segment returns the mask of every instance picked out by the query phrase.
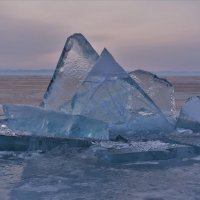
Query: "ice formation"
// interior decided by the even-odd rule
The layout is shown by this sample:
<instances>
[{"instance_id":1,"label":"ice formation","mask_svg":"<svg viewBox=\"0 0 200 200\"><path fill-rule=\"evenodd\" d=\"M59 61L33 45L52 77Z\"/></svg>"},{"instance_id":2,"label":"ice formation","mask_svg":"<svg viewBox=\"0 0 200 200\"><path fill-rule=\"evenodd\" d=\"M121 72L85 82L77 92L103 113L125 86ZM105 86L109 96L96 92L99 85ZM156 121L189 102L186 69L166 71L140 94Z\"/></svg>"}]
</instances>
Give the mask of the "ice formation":
<instances>
[{"instance_id":1,"label":"ice formation","mask_svg":"<svg viewBox=\"0 0 200 200\"><path fill-rule=\"evenodd\" d=\"M173 130L172 126L160 110L149 97L140 87L114 59L110 53L105 48L100 57L69 103L65 103L62 107L62 110L73 115L80 115L98 120L104 121L109 123L112 130L122 126L124 130L131 130L134 132L147 132L162 131L167 132Z\"/></svg>"},{"instance_id":2,"label":"ice formation","mask_svg":"<svg viewBox=\"0 0 200 200\"><path fill-rule=\"evenodd\" d=\"M176 116L176 109L175 102L174 89L172 84L165 79L160 78L153 74L149 72L141 70L136 70L134 71L129 73L129 74L137 83L149 96L170 121L174 121Z\"/></svg>"},{"instance_id":3,"label":"ice formation","mask_svg":"<svg viewBox=\"0 0 200 200\"><path fill-rule=\"evenodd\" d=\"M45 92L43 100L41 104L45 109L58 110L61 105L65 102L71 99L77 89L82 81L95 63L99 56L90 44L85 38L82 34L74 34L68 38L65 45L52 78L46 92Z\"/></svg>"},{"instance_id":4,"label":"ice formation","mask_svg":"<svg viewBox=\"0 0 200 200\"><path fill-rule=\"evenodd\" d=\"M107 123L103 122L99 120L91 119L87 117L74 115L68 115L64 113L55 111L47 110L37 107L30 106L24 105L12 105L6 104L8 105L3 105L4 118L6 119L6 125L11 129L21 131L26 131L32 135L38 136L69 137L73 137L77 138L82 137L88 138L103 139L103 140L108 139L109 136Z\"/></svg>"},{"instance_id":5,"label":"ice formation","mask_svg":"<svg viewBox=\"0 0 200 200\"><path fill-rule=\"evenodd\" d=\"M179 117L177 121L177 128L191 129L192 130L195 132L199 132L200 130L200 96L196 96L188 99L182 107L180 113Z\"/></svg>"},{"instance_id":6,"label":"ice formation","mask_svg":"<svg viewBox=\"0 0 200 200\"><path fill-rule=\"evenodd\" d=\"M23 105L6 105L0 106L0 122L5 123L10 129L29 133L34 136L63 137L90 138L107 140L118 135L140 133L153 133L170 132L174 130L174 125L171 120L175 118L175 112L174 91L172 86L169 82L150 73L141 70L137 70L129 74L117 63L108 51L104 49L100 57L82 34L74 34L68 38L65 45L54 73L43 99L40 107L27 106Z\"/></svg>"}]
</instances>

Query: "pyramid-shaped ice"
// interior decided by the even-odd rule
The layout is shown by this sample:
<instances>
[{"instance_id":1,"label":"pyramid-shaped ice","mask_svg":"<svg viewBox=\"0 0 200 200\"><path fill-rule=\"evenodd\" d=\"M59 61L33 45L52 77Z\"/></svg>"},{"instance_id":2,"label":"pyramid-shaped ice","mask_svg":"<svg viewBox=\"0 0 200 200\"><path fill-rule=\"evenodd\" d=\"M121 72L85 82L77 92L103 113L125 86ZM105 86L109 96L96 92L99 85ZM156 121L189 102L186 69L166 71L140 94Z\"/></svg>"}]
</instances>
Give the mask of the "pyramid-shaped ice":
<instances>
[{"instance_id":1,"label":"pyramid-shaped ice","mask_svg":"<svg viewBox=\"0 0 200 200\"><path fill-rule=\"evenodd\" d=\"M172 130L172 127L168 121L163 114L150 98L126 72L114 59L110 53L105 49L104 49L100 57L97 62L81 85L79 89L73 97L70 102L66 103L62 106L62 110L68 113L75 115L80 115L107 122L112 126L124 125L126 129L130 129L135 132L148 131L146 132L155 131L160 131L162 130L167 131Z\"/></svg>"},{"instance_id":2,"label":"pyramid-shaped ice","mask_svg":"<svg viewBox=\"0 0 200 200\"><path fill-rule=\"evenodd\" d=\"M57 65L56 69L48 87L46 92L45 92L43 100L41 104L45 109L58 110L61 105L65 102L71 99L77 89L85 78L88 73L96 62L99 56L90 44L85 38L82 34L74 34L68 38L65 45Z\"/></svg>"}]
</instances>

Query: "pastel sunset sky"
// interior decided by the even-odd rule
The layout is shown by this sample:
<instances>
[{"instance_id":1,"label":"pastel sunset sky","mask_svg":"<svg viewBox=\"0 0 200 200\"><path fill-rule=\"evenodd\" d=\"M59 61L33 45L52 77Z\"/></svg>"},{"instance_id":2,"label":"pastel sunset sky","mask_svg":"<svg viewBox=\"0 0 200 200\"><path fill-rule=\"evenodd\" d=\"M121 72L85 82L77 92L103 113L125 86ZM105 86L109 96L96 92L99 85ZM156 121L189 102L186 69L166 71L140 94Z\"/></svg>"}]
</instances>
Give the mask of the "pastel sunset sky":
<instances>
[{"instance_id":1,"label":"pastel sunset sky","mask_svg":"<svg viewBox=\"0 0 200 200\"><path fill-rule=\"evenodd\" d=\"M99 54L105 46L121 65L128 70L133 70L139 68L151 71L200 71L200 1L163 0L135 1L116 1L112 0L92 1L79 0L69 1L52 1L48 0L38 1L12 1L0 1L0 69L54 69L57 63L67 37L74 33L79 32L83 34L97 51Z\"/></svg>"}]
</instances>

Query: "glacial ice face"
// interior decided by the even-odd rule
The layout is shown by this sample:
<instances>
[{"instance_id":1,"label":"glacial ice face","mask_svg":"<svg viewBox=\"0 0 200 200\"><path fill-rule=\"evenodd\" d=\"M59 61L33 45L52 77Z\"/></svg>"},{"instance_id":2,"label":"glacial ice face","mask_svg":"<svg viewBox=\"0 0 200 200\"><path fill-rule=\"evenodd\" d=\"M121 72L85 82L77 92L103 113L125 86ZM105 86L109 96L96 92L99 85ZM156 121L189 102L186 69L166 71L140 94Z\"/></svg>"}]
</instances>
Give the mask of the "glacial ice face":
<instances>
[{"instance_id":1,"label":"glacial ice face","mask_svg":"<svg viewBox=\"0 0 200 200\"><path fill-rule=\"evenodd\" d=\"M41 104L45 109L58 110L61 105L65 102L71 99L77 89L88 73L91 69L91 68L96 62L99 56L90 44L83 35L79 34L74 34L68 38L65 45L52 78L46 92L45 92L43 100Z\"/></svg>"},{"instance_id":2,"label":"glacial ice face","mask_svg":"<svg viewBox=\"0 0 200 200\"><path fill-rule=\"evenodd\" d=\"M165 79L160 78L153 74L149 72L141 70L136 70L134 71L129 73L129 74L137 83L149 96L169 120L175 120L176 114L175 98L173 85Z\"/></svg>"},{"instance_id":3,"label":"glacial ice face","mask_svg":"<svg viewBox=\"0 0 200 200\"><path fill-rule=\"evenodd\" d=\"M173 130L171 125L159 109L149 97L138 85L123 69L114 59L108 51L104 49L99 59L86 78L83 82L78 90L71 100L71 101L66 103L62 106L62 110L73 115L81 115L95 119L107 122L112 126L122 126L126 129L132 130L135 132L140 131L145 131L149 132L157 130L167 132Z\"/></svg>"},{"instance_id":4,"label":"glacial ice face","mask_svg":"<svg viewBox=\"0 0 200 200\"><path fill-rule=\"evenodd\" d=\"M199 132L200 130L200 96L196 96L188 99L182 107L180 112L179 117L177 121L177 128L191 129L192 130L195 132Z\"/></svg>"},{"instance_id":5,"label":"glacial ice face","mask_svg":"<svg viewBox=\"0 0 200 200\"><path fill-rule=\"evenodd\" d=\"M64 113L42 109L38 107L29 106L23 105L3 105L4 114L8 128L13 129L11 130L26 131L37 136L44 136L51 137L49 136L58 137L92 138L97 139L105 139L105 140L109 138L108 127L107 123L98 120L92 119L86 117L73 115L68 115Z\"/></svg>"}]
</instances>

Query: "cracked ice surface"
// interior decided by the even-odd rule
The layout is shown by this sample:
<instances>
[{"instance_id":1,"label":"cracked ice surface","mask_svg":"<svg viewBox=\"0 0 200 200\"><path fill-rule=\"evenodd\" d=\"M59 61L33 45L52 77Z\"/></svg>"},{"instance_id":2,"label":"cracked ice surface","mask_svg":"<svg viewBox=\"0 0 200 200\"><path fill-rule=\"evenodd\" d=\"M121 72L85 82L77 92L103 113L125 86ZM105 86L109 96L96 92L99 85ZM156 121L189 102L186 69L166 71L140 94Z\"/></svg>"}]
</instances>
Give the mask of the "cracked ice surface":
<instances>
[{"instance_id":1,"label":"cracked ice surface","mask_svg":"<svg viewBox=\"0 0 200 200\"><path fill-rule=\"evenodd\" d=\"M58 110L61 105L65 102L71 99L71 98L80 85L82 81L95 63L99 56L83 35L79 34L74 34L68 38L65 45L61 55L55 71L51 81L44 95L43 102L42 100L41 106L45 108L45 109Z\"/></svg>"}]
</instances>

